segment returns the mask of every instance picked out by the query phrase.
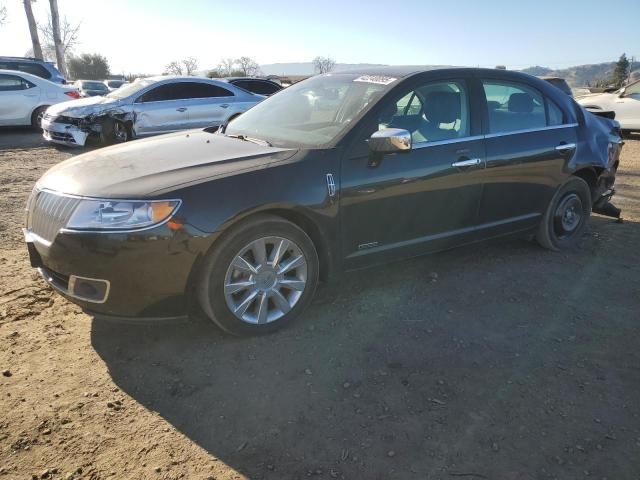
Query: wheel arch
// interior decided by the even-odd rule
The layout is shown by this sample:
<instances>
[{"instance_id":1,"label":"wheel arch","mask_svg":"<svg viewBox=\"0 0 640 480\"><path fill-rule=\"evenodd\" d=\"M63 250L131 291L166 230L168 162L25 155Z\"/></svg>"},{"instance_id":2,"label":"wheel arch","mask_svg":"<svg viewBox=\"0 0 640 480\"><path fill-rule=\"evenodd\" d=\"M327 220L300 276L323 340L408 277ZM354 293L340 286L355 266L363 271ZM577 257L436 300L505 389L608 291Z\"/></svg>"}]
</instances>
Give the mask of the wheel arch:
<instances>
[{"instance_id":1,"label":"wheel arch","mask_svg":"<svg viewBox=\"0 0 640 480\"><path fill-rule=\"evenodd\" d=\"M572 176L580 178L586 182L591 192L592 200L593 202L597 193L598 179L604 170L603 168L592 166L581 168L572 173Z\"/></svg>"},{"instance_id":2,"label":"wheel arch","mask_svg":"<svg viewBox=\"0 0 640 480\"><path fill-rule=\"evenodd\" d=\"M250 211L229 220L222 225L221 231L198 257L192 266L186 285L186 292L189 304L201 273L201 260L220 244L230 231L245 223L251 222L255 218L267 215L276 216L288 221L299 227L308 235L317 251L319 263L319 276L322 281L327 281L335 274L334 257L332 253L329 241L321 231L319 226L309 213L300 208L280 206L271 206L258 210ZM191 304L188 308L192 308Z\"/></svg>"}]
</instances>

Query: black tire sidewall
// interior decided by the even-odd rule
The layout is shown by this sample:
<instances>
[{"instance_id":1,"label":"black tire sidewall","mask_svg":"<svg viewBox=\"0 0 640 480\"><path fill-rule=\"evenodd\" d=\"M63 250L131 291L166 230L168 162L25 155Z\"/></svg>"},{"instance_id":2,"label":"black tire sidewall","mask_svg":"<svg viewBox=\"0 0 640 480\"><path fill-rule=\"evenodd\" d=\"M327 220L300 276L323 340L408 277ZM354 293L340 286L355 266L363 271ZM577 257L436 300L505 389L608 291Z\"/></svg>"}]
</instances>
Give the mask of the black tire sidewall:
<instances>
[{"instance_id":1,"label":"black tire sidewall","mask_svg":"<svg viewBox=\"0 0 640 480\"><path fill-rule=\"evenodd\" d=\"M544 218L542 228L539 234L544 237L541 242L543 245L556 251L572 249L576 247L585 230L589 218L591 213L591 191L587 183L582 179L578 177L573 177L568 181L558 190L548 208ZM554 229L554 215L557 208L564 199L570 194L575 194L579 196L582 204L582 214L579 226L566 238L558 238Z\"/></svg>"},{"instance_id":2,"label":"black tire sidewall","mask_svg":"<svg viewBox=\"0 0 640 480\"><path fill-rule=\"evenodd\" d=\"M278 330L296 319L312 300L318 282L319 264L317 253L313 243L306 233L295 225L279 217L265 216L246 223L234 229L211 250L205 258L198 287L198 296L200 305L209 318L227 333L240 336L265 334ZM293 309L279 320L262 325L249 324L237 318L228 308L224 295L224 281L228 267L240 250L255 239L267 236L277 236L289 239L300 247L307 261L307 284L304 292Z\"/></svg>"},{"instance_id":3,"label":"black tire sidewall","mask_svg":"<svg viewBox=\"0 0 640 480\"><path fill-rule=\"evenodd\" d=\"M35 109L32 114L31 119L31 127L34 129L42 129L41 124L39 124L37 120L41 113L43 114L47 110L48 106L40 106Z\"/></svg>"}]
</instances>

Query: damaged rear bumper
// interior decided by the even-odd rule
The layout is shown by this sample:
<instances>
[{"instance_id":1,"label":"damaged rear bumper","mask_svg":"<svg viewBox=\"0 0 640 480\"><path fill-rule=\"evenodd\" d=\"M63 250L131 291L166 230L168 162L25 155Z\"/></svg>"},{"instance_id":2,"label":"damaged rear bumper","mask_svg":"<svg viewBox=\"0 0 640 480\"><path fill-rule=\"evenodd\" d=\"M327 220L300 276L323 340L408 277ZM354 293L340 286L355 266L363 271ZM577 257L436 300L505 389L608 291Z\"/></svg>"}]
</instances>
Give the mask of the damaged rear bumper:
<instances>
[{"instance_id":1,"label":"damaged rear bumper","mask_svg":"<svg viewBox=\"0 0 640 480\"><path fill-rule=\"evenodd\" d=\"M70 124L57 121L53 121L46 118L43 118L42 122L43 136L47 141L68 146L84 146L90 133L82 129L77 125Z\"/></svg>"}]
</instances>

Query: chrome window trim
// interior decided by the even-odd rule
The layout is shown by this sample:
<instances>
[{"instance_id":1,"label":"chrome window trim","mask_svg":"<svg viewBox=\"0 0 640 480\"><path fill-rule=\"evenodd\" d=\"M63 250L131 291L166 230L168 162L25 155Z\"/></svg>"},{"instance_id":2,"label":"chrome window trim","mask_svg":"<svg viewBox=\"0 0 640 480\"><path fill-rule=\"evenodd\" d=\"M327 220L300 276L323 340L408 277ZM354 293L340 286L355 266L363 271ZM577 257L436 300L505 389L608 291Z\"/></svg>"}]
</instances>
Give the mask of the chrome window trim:
<instances>
[{"instance_id":1,"label":"chrome window trim","mask_svg":"<svg viewBox=\"0 0 640 480\"><path fill-rule=\"evenodd\" d=\"M579 123L573 123L569 124L566 124L535 128L517 130L505 132L499 132L486 134L484 137L487 138L494 138L504 136L521 134L526 133L532 133L542 131L546 131L551 130L568 128L577 127Z\"/></svg>"},{"instance_id":2,"label":"chrome window trim","mask_svg":"<svg viewBox=\"0 0 640 480\"><path fill-rule=\"evenodd\" d=\"M177 202L178 204L173 213L161 222L145 227L130 229L71 229L64 227L59 230L58 233L80 233L107 234L134 233L152 229L163 225L173 218L182 205L182 199L140 199L112 198L103 198L77 195L58 192L48 189L35 188L38 192L43 191L54 195L61 196L83 200L113 202L113 201L128 202ZM29 229L29 234L33 234Z\"/></svg>"},{"instance_id":3,"label":"chrome window trim","mask_svg":"<svg viewBox=\"0 0 640 480\"><path fill-rule=\"evenodd\" d=\"M452 139L443 140L430 142L429 141L421 142L412 145L412 149L420 149L429 147L434 146L458 143L468 141L481 140L485 138L483 135L473 135L475 136L470 136Z\"/></svg>"},{"instance_id":4,"label":"chrome window trim","mask_svg":"<svg viewBox=\"0 0 640 480\"><path fill-rule=\"evenodd\" d=\"M413 144L412 149L420 149L435 146L458 143L468 141L472 141L520 134L559 129L577 127L579 123L573 123L569 124L566 124L551 126L529 129L524 129L505 132L500 132L483 135L476 135L452 139L429 142L429 141L417 143Z\"/></svg>"}]
</instances>

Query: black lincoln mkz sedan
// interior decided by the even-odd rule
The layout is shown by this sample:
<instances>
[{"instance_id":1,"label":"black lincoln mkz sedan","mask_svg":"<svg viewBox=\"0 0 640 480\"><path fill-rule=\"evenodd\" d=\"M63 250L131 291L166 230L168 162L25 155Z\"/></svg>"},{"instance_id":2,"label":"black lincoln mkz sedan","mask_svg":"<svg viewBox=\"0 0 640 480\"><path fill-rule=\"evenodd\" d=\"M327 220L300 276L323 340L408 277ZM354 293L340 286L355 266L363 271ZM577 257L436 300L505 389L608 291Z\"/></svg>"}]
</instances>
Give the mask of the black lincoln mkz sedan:
<instances>
[{"instance_id":1,"label":"black lincoln mkz sedan","mask_svg":"<svg viewBox=\"0 0 640 480\"><path fill-rule=\"evenodd\" d=\"M422 254L512 233L534 234L541 245L554 250L572 247L580 237L592 210L608 212L622 142L617 122L588 113L561 91L537 78L507 70L395 68L320 75L281 91L222 128L181 132L89 152L56 165L39 180L28 203L25 233L32 263L54 289L92 313L121 317L164 317L185 315L195 305L227 332L242 334L269 332L296 318L310 302L319 279L333 278L339 272L389 260Z\"/></svg>"}]
</instances>

